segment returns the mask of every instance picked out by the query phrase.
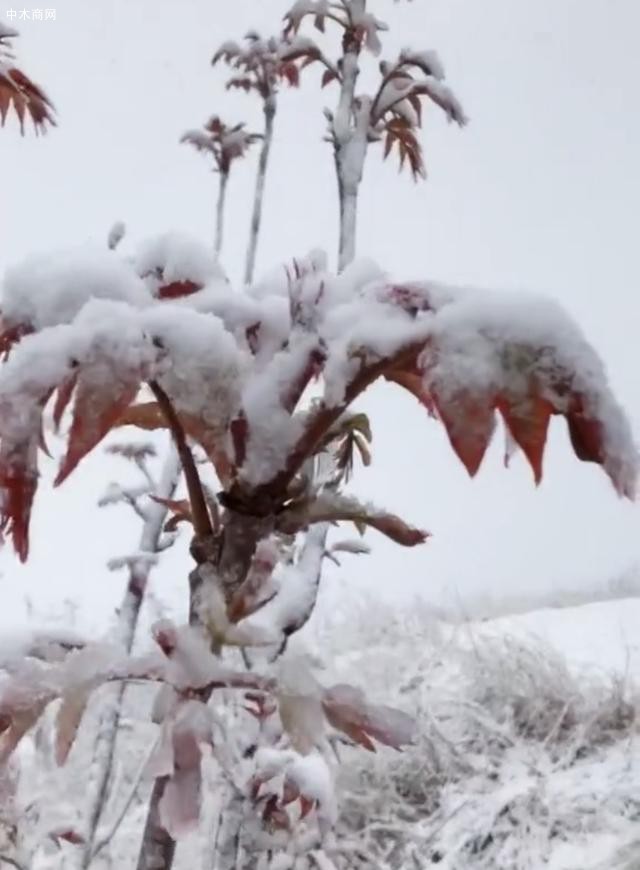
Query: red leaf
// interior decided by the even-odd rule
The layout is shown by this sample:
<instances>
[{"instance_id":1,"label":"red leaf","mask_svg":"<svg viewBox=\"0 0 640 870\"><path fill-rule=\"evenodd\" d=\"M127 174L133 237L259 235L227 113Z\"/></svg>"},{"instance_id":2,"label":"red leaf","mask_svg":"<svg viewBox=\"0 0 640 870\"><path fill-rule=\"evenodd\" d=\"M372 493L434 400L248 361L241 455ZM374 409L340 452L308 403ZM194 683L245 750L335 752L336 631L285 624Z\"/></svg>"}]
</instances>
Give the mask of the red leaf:
<instances>
[{"instance_id":1,"label":"red leaf","mask_svg":"<svg viewBox=\"0 0 640 870\"><path fill-rule=\"evenodd\" d=\"M42 90L17 68L0 70L0 126L4 125L9 108L13 105L14 110L19 119L21 133L24 134L24 120L26 115L30 115L37 133L46 132L47 124L55 126L55 121L53 117L53 106Z\"/></svg>"},{"instance_id":2,"label":"red leaf","mask_svg":"<svg viewBox=\"0 0 640 870\"><path fill-rule=\"evenodd\" d=\"M324 88L333 81L337 79L336 73L330 69L326 69L322 76L321 83L321 87Z\"/></svg>"},{"instance_id":3,"label":"red leaf","mask_svg":"<svg viewBox=\"0 0 640 870\"><path fill-rule=\"evenodd\" d=\"M7 325L0 318L0 354L5 360L8 356L10 351L14 344L18 343L22 338L34 332L33 327L28 324Z\"/></svg>"},{"instance_id":4,"label":"red leaf","mask_svg":"<svg viewBox=\"0 0 640 870\"><path fill-rule=\"evenodd\" d=\"M283 63L280 67L279 71L281 76L286 79L286 80L290 86L295 87L299 86L299 73L298 69L294 63Z\"/></svg>"},{"instance_id":5,"label":"red leaf","mask_svg":"<svg viewBox=\"0 0 640 870\"><path fill-rule=\"evenodd\" d=\"M22 562L26 561L29 549L29 522L38 479L36 444L27 441L5 452L4 444L0 460L0 487L3 491L2 512L0 523L0 533L11 535L14 548Z\"/></svg>"},{"instance_id":6,"label":"red leaf","mask_svg":"<svg viewBox=\"0 0 640 870\"><path fill-rule=\"evenodd\" d=\"M203 285L190 280L184 280L182 281L175 281L160 287L156 292L157 299L174 299L192 295L201 290Z\"/></svg>"},{"instance_id":7,"label":"red leaf","mask_svg":"<svg viewBox=\"0 0 640 870\"><path fill-rule=\"evenodd\" d=\"M308 815L315 807L317 805L317 801L311 799L301 794L300 799L300 804L301 810L300 815L300 819L305 819Z\"/></svg>"},{"instance_id":8,"label":"red leaf","mask_svg":"<svg viewBox=\"0 0 640 870\"><path fill-rule=\"evenodd\" d=\"M433 398L424 385L422 375L409 371L393 371L385 375L386 379L401 386L409 392L427 409L428 413L432 416L436 416L436 408Z\"/></svg>"},{"instance_id":9,"label":"red leaf","mask_svg":"<svg viewBox=\"0 0 640 870\"><path fill-rule=\"evenodd\" d=\"M235 464L239 467L242 465L246 457L246 450L249 434L248 420L242 411L238 416L231 421L230 426L231 437L234 450L234 458Z\"/></svg>"},{"instance_id":10,"label":"red leaf","mask_svg":"<svg viewBox=\"0 0 640 870\"><path fill-rule=\"evenodd\" d=\"M468 392L461 391L444 399L433 390L433 397L439 416L446 429L451 445L471 476L477 473L493 434L495 425L494 401L486 396L475 396Z\"/></svg>"},{"instance_id":11,"label":"red leaf","mask_svg":"<svg viewBox=\"0 0 640 870\"><path fill-rule=\"evenodd\" d=\"M412 742L415 735L415 724L412 718L403 712L390 707L368 704L362 691L347 685L337 685L325 691L323 699L323 709L329 723L335 728L346 734L369 751L376 751L371 737L385 745L398 749Z\"/></svg>"},{"instance_id":12,"label":"red leaf","mask_svg":"<svg viewBox=\"0 0 640 870\"><path fill-rule=\"evenodd\" d=\"M61 423L62 417L70 401L78 381L78 372L76 371L69 376L58 389L55 403L53 411L53 420L56 431L58 431Z\"/></svg>"},{"instance_id":13,"label":"red leaf","mask_svg":"<svg viewBox=\"0 0 640 870\"><path fill-rule=\"evenodd\" d=\"M68 441L68 448L55 481L56 486L61 484L76 467L81 460L101 441L135 399L139 388L139 383L100 385L85 381L80 376L77 386L74 414Z\"/></svg>"},{"instance_id":14,"label":"red leaf","mask_svg":"<svg viewBox=\"0 0 640 870\"><path fill-rule=\"evenodd\" d=\"M69 829L63 829L52 831L49 835L52 840L59 844L60 841L64 841L74 845L82 845L86 842L83 836L73 829L67 828Z\"/></svg>"},{"instance_id":15,"label":"red leaf","mask_svg":"<svg viewBox=\"0 0 640 870\"><path fill-rule=\"evenodd\" d=\"M574 450L579 459L600 464L604 464L603 429L602 423L587 416L584 410L584 402L580 396L575 395L571 398L569 410L567 414L567 420L571 442Z\"/></svg>"},{"instance_id":16,"label":"red leaf","mask_svg":"<svg viewBox=\"0 0 640 870\"><path fill-rule=\"evenodd\" d=\"M220 436L207 425L194 416L180 411L178 416L187 436L201 445L215 469L221 483L225 486L232 476L232 465L224 449L220 445ZM166 419L157 402L145 402L129 406L125 406L112 424L112 428L129 425L148 431L152 431L169 428Z\"/></svg>"},{"instance_id":17,"label":"red leaf","mask_svg":"<svg viewBox=\"0 0 640 870\"><path fill-rule=\"evenodd\" d=\"M551 416L553 408L548 401L537 396L532 396L511 405L505 398L499 398L497 406L514 440L522 450L530 464L533 471L536 484L540 483L542 476L543 455Z\"/></svg>"}]
</instances>

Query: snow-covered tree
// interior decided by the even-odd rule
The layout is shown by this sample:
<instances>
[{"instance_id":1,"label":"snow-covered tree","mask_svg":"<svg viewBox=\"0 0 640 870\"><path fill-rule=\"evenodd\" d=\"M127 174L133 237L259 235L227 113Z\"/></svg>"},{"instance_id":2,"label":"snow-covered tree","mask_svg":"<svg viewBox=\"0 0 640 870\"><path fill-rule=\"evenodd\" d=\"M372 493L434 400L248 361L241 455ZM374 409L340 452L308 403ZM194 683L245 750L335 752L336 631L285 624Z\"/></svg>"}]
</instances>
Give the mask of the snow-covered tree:
<instances>
[{"instance_id":1,"label":"snow-covered tree","mask_svg":"<svg viewBox=\"0 0 640 870\"><path fill-rule=\"evenodd\" d=\"M167 870L173 865L177 841L201 828L205 867L281 869L310 859L321 869L343 867L347 842L336 843L340 814L335 786L346 746L372 752L378 743L398 749L421 744L413 719L404 711L374 702L356 685L321 680L315 661L289 644L314 611L325 561L369 552L361 538L329 542L332 529L346 522L362 537L369 528L408 548L424 544L429 534L399 517L351 496L347 487L356 463L369 464L372 424L355 406L360 396L380 379L407 390L444 426L454 453L474 476L501 419L508 435L510 453L520 448L539 483L551 417L563 416L576 457L601 466L620 495L633 496L639 463L629 426L609 387L601 360L566 314L549 300L415 281L396 281L371 264L354 261L358 194L368 145L384 138L386 154L395 147L416 178L425 170L417 134L424 97L461 125L465 119L434 54L403 51L396 61L380 65L380 85L371 97L355 94L362 50L378 53L381 24L362 0L299 0L287 14L284 38L265 42L252 34L245 49L226 43L218 54L237 70L236 86L258 91L265 104L265 137L217 119L182 138L210 156L221 177L214 252L184 236L170 234L149 240L128 256L121 254L122 229L112 231L107 249L83 248L28 260L7 272L2 287L0 349L0 532L22 561L28 559L30 519L52 426L63 445L55 485L61 485L108 436L166 431L174 444L159 475L150 469L150 446L121 439L108 448L135 464L143 479L139 486L109 486L101 505L126 504L142 522L139 548L113 560L111 568L129 573L115 643L56 638L15 648L1 662L0 692L0 858L17 866L31 866L46 845L77 850L84 868L104 852L148 784L137 870ZM232 163L262 138L247 271L252 276L278 82L296 83L302 65L323 64L323 83L339 85L338 109L328 116L340 194L340 255L337 275L319 250L284 267L270 278L233 292L216 259L222 245L226 184ZM191 529L191 563L183 572L186 625L161 618L152 628L153 648L138 655L133 642L150 571L180 530ZM55 781L55 765L71 771L79 755L93 792L80 808L61 800L56 819L41 811L41 795L22 803L18 755L38 733L46 736L40 773ZM114 784L115 740L129 685L136 694L132 728L140 738L126 797ZM37 128L51 121L50 106L39 90L6 75L0 62L0 111L29 112ZM329 21L343 31L342 56L335 63L297 31L308 15L321 32ZM367 840L364 862L380 860ZM16 824L26 806L24 835ZM391 844L405 855L403 837ZM450 745L438 735L438 752ZM16 34L4 28L0 42Z\"/></svg>"}]
</instances>

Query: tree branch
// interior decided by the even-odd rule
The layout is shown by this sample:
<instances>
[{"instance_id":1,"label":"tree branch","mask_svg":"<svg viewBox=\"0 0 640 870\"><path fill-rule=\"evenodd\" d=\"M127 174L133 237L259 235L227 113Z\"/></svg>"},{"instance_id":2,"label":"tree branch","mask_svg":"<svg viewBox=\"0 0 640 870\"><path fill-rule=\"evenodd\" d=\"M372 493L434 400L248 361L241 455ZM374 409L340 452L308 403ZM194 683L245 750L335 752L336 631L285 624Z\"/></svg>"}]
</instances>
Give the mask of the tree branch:
<instances>
[{"instance_id":1,"label":"tree branch","mask_svg":"<svg viewBox=\"0 0 640 870\"><path fill-rule=\"evenodd\" d=\"M169 426L178 452L185 476L193 518L194 529L197 537L204 539L212 537L214 533L206 499L192 453L188 445L183 427L168 396L156 381L150 381L149 385Z\"/></svg>"},{"instance_id":2,"label":"tree branch","mask_svg":"<svg viewBox=\"0 0 640 870\"><path fill-rule=\"evenodd\" d=\"M416 342L404 348L392 357L386 357L375 362L363 365L360 371L346 387L343 401L333 406L328 406L322 403L309 415L303 432L291 451L284 469L276 474L271 480L253 489L249 499L260 503L266 500L279 500L286 496L288 486L299 471L308 457L314 453L331 428L355 399L380 377L390 371L403 368L414 361L423 348L424 342ZM239 500L246 503L246 495Z\"/></svg>"}]
</instances>

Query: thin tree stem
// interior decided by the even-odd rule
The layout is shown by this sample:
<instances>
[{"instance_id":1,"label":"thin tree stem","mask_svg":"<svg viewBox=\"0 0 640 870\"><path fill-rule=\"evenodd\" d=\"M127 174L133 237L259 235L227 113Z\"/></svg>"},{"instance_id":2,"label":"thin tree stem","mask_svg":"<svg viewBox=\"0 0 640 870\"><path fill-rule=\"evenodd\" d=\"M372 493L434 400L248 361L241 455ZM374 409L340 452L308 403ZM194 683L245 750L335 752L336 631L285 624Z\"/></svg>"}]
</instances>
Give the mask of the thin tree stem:
<instances>
[{"instance_id":1,"label":"thin tree stem","mask_svg":"<svg viewBox=\"0 0 640 870\"><path fill-rule=\"evenodd\" d=\"M229 176L228 171L221 171L220 176L220 180L216 210L216 221L215 230L214 253L218 258L222 249L224 238L224 218L228 180Z\"/></svg>"},{"instance_id":2,"label":"thin tree stem","mask_svg":"<svg viewBox=\"0 0 640 870\"><path fill-rule=\"evenodd\" d=\"M193 517L193 523L196 536L203 539L213 536L213 528L206 499L199 476L193 455L187 441L183 426L168 396L156 381L150 381L149 385L168 424L171 431L184 473Z\"/></svg>"},{"instance_id":3,"label":"thin tree stem","mask_svg":"<svg viewBox=\"0 0 640 870\"><path fill-rule=\"evenodd\" d=\"M245 269L245 284L251 284L254 274L258 242L261 227L264 202L264 193L270 153L272 143L276 108L275 96L271 95L264 103L265 127L264 136L260 154L257 174L249 241Z\"/></svg>"}]
</instances>

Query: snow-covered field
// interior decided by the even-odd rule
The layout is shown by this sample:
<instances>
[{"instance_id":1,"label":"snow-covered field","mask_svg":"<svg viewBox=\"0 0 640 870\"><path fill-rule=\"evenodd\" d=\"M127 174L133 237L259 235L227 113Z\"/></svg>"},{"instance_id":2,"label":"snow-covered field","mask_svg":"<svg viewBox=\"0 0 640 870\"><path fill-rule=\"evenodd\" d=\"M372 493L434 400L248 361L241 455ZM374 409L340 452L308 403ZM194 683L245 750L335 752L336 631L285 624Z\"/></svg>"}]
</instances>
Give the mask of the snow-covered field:
<instances>
[{"instance_id":1,"label":"snow-covered field","mask_svg":"<svg viewBox=\"0 0 640 870\"><path fill-rule=\"evenodd\" d=\"M388 613L366 605L367 626L361 632L372 641L357 651L351 651L347 633L333 628L331 645L323 644L326 659L338 653L329 670L341 678L356 679L380 698L417 713L421 727L418 745L399 756L388 750L374 757L357 753L344 768L341 827L353 830L353 866L380 867L503 868L507 870L631 870L640 866L640 739L637 732L640 651L636 627L640 618L640 600L632 599L564 609L547 609L512 617L453 627L430 622L427 609L388 622Z\"/></svg>"}]
</instances>

